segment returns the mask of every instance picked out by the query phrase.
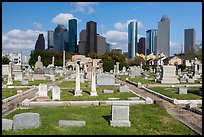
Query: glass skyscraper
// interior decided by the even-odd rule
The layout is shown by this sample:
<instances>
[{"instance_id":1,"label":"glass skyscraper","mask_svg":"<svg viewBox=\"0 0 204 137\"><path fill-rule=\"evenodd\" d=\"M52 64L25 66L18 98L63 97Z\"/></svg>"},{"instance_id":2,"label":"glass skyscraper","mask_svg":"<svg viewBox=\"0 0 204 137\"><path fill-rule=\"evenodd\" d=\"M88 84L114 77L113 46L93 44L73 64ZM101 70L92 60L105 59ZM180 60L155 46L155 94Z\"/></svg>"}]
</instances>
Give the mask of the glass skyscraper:
<instances>
[{"instance_id":1,"label":"glass skyscraper","mask_svg":"<svg viewBox=\"0 0 204 137\"><path fill-rule=\"evenodd\" d=\"M166 56L168 56L166 57L170 56L170 21L168 17L164 15L158 23L158 28L157 43L157 55L156 53L157 57L160 53L162 53Z\"/></svg>"},{"instance_id":2,"label":"glass skyscraper","mask_svg":"<svg viewBox=\"0 0 204 137\"><path fill-rule=\"evenodd\" d=\"M156 43L157 45L157 30L155 29L151 29L147 31L146 32L146 55L148 55L152 53L155 55L156 53L157 47Z\"/></svg>"},{"instance_id":3,"label":"glass skyscraper","mask_svg":"<svg viewBox=\"0 0 204 137\"><path fill-rule=\"evenodd\" d=\"M75 19L70 19L68 22L69 35L68 38L69 36L68 42L69 40L68 48L69 52L76 53L77 51L77 20Z\"/></svg>"},{"instance_id":4,"label":"glass skyscraper","mask_svg":"<svg viewBox=\"0 0 204 137\"><path fill-rule=\"evenodd\" d=\"M196 35L196 33L195 29L185 29L184 32L184 53L188 53L187 52L195 50Z\"/></svg>"},{"instance_id":5,"label":"glass skyscraper","mask_svg":"<svg viewBox=\"0 0 204 137\"><path fill-rule=\"evenodd\" d=\"M128 26L128 58L134 58L137 52L138 52L137 49L138 48L137 45L137 22L135 21L133 21L129 23Z\"/></svg>"},{"instance_id":6,"label":"glass skyscraper","mask_svg":"<svg viewBox=\"0 0 204 137\"><path fill-rule=\"evenodd\" d=\"M67 29L63 26L65 25L59 25L55 28L54 35L54 50L56 51L60 51L60 52L64 51L67 47L65 47L65 40L64 36L66 32L67 34Z\"/></svg>"},{"instance_id":7,"label":"glass skyscraper","mask_svg":"<svg viewBox=\"0 0 204 137\"><path fill-rule=\"evenodd\" d=\"M47 36L48 40L48 49L53 49L54 47L54 31L53 30L49 30L48 33L48 38Z\"/></svg>"}]
</instances>

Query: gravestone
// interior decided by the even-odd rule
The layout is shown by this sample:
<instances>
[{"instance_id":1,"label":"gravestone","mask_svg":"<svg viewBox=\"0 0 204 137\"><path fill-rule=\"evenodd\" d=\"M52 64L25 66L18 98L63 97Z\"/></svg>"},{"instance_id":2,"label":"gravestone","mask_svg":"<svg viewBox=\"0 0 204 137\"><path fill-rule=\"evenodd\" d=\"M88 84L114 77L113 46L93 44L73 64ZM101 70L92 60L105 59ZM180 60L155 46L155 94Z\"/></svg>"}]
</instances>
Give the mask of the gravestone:
<instances>
[{"instance_id":1,"label":"gravestone","mask_svg":"<svg viewBox=\"0 0 204 137\"><path fill-rule=\"evenodd\" d=\"M190 83L195 83L195 80L193 79L189 79L191 78L187 79L187 82Z\"/></svg>"},{"instance_id":2,"label":"gravestone","mask_svg":"<svg viewBox=\"0 0 204 137\"><path fill-rule=\"evenodd\" d=\"M178 93L181 94L187 94L187 87L186 86L184 87L179 87L179 89Z\"/></svg>"},{"instance_id":3,"label":"gravestone","mask_svg":"<svg viewBox=\"0 0 204 137\"><path fill-rule=\"evenodd\" d=\"M112 105L112 111L111 109L112 114L111 121L110 119L110 124L111 126L124 127L130 127L131 125L130 121L129 120L129 103L124 103L124 102L122 103L118 102L114 102Z\"/></svg>"},{"instance_id":4,"label":"gravestone","mask_svg":"<svg viewBox=\"0 0 204 137\"><path fill-rule=\"evenodd\" d=\"M93 96L99 96L97 94L96 87L96 83L95 79L96 75L95 70L97 68L93 67L92 68L92 74L91 79L92 77L91 84L91 90L90 95Z\"/></svg>"},{"instance_id":5,"label":"gravestone","mask_svg":"<svg viewBox=\"0 0 204 137\"><path fill-rule=\"evenodd\" d=\"M38 97L47 97L47 95L48 89L46 84L39 84L38 95Z\"/></svg>"},{"instance_id":6,"label":"gravestone","mask_svg":"<svg viewBox=\"0 0 204 137\"><path fill-rule=\"evenodd\" d=\"M14 131L18 130L27 129L33 128L37 128L39 127L41 123L41 119L39 114L37 113L23 113L19 114L16 114L13 118L13 129Z\"/></svg>"},{"instance_id":7,"label":"gravestone","mask_svg":"<svg viewBox=\"0 0 204 137\"><path fill-rule=\"evenodd\" d=\"M104 74L99 74L101 75L97 75L97 85L115 85L115 79L114 75Z\"/></svg>"},{"instance_id":8,"label":"gravestone","mask_svg":"<svg viewBox=\"0 0 204 137\"><path fill-rule=\"evenodd\" d=\"M5 130L11 130L12 129L13 121L9 119L2 118L2 131Z\"/></svg>"},{"instance_id":9,"label":"gravestone","mask_svg":"<svg viewBox=\"0 0 204 137\"><path fill-rule=\"evenodd\" d=\"M17 81L22 81L22 72L18 72L20 73L16 73L14 77L14 80Z\"/></svg>"},{"instance_id":10,"label":"gravestone","mask_svg":"<svg viewBox=\"0 0 204 137\"><path fill-rule=\"evenodd\" d=\"M139 82L138 81L137 86L138 88L142 88L142 84Z\"/></svg>"},{"instance_id":11,"label":"gravestone","mask_svg":"<svg viewBox=\"0 0 204 137\"><path fill-rule=\"evenodd\" d=\"M82 72L80 75L80 83L84 83L84 74Z\"/></svg>"},{"instance_id":12,"label":"gravestone","mask_svg":"<svg viewBox=\"0 0 204 137\"><path fill-rule=\"evenodd\" d=\"M131 78L135 78L136 76L140 76L141 74L141 69L135 66L134 67L130 67L130 71L129 75Z\"/></svg>"},{"instance_id":13,"label":"gravestone","mask_svg":"<svg viewBox=\"0 0 204 137\"><path fill-rule=\"evenodd\" d=\"M129 88L126 84L125 86L120 86L119 88L119 92L129 92Z\"/></svg>"},{"instance_id":14,"label":"gravestone","mask_svg":"<svg viewBox=\"0 0 204 137\"><path fill-rule=\"evenodd\" d=\"M75 91L74 96L82 96L82 90L80 90L80 79L79 66L80 65L76 64L76 76L75 87Z\"/></svg>"},{"instance_id":15,"label":"gravestone","mask_svg":"<svg viewBox=\"0 0 204 137\"><path fill-rule=\"evenodd\" d=\"M86 122L84 121L68 120L59 120L59 124L58 122L59 126L59 127L66 126L85 126L86 124Z\"/></svg>"},{"instance_id":16,"label":"gravestone","mask_svg":"<svg viewBox=\"0 0 204 137\"><path fill-rule=\"evenodd\" d=\"M12 75L12 62L9 62L9 69L8 78L7 85L12 85L13 84Z\"/></svg>"},{"instance_id":17,"label":"gravestone","mask_svg":"<svg viewBox=\"0 0 204 137\"><path fill-rule=\"evenodd\" d=\"M119 69L119 62L116 62L116 76L118 76L120 72Z\"/></svg>"},{"instance_id":18,"label":"gravestone","mask_svg":"<svg viewBox=\"0 0 204 137\"><path fill-rule=\"evenodd\" d=\"M179 83L179 80L177 79L176 72L176 66L173 66L166 65L162 66L162 77L161 81L162 85L164 83L170 84L171 83Z\"/></svg>"},{"instance_id":19,"label":"gravestone","mask_svg":"<svg viewBox=\"0 0 204 137\"><path fill-rule=\"evenodd\" d=\"M55 85L54 87L53 85L52 92L52 100L60 100L60 91L61 93L59 86Z\"/></svg>"},{"instance_id":20,"label":"gravestone","mask_svg":"<svg viewBox=\"0 0 204 137\"><path fill-rule=\"evenodd\" d=\"M104 89L104 91L102 92L107 93L113 93L113 90L110 90Z\"/></svg>"}]
</instances>

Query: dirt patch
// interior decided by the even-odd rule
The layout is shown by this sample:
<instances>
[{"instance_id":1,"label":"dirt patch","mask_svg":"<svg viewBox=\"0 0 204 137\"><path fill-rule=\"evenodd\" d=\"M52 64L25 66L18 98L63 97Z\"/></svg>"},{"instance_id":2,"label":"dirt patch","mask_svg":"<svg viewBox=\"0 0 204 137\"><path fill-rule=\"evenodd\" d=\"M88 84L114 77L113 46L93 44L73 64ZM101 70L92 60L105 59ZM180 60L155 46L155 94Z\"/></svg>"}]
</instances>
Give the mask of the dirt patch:
<instances>
[{"instance_id":1,"label":"dirt patch","mask_svg":"<svg viewBox=\"0 0 204 137\"><path fill-rule=\"evenodd\" d=\"M172 118L167 116L165 116L164 118L163 116L162 123L165 123L163 124L171 123L172 122Z\"/></svg>"}]
</instances>

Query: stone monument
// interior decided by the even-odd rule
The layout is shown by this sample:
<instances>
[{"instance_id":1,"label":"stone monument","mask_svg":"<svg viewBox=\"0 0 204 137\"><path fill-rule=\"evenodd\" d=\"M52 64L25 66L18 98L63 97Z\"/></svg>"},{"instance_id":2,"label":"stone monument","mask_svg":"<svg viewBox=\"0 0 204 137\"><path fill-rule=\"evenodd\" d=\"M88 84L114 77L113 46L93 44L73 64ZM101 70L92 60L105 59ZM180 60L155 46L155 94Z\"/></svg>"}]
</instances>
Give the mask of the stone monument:
<instances>
[{"instance_id":1,"label":"stone monument","mask_svg":"<svg viewBox=\"0 0 204 137\"><path fill-rule=\"evenodd\" d=\"M95 70L96 69L93 65L92 69L91 82L91 90L90 95L93 96L99 96L97 95L96 86L96 79L95 81L96 77L95 79L96 75Z\"/></svg>"},{"instance_id":2,"label":"stone monument","mask_svg":"<svg viewBox=\"0 0 204 137\"><path fill-rule=\"evenodd\" d=\"M161 83L167 83L165 84L175 83L179 83L179 80L177 79L176 72L176 66L173 66L165 65L163 66L162 67L162 76Z\"/></svg>"},{"instance_id":3,"label":"stone monument","mask_svg":"<svg viewBox=\"0 0 204 137\"><path fill-rule=\"evenodd\" d=\"M80 65L76 64L76 76L75 87L75 91L74 96L82 96L82 90L80 90L80 79L79 66Z\"/></svg>"},{"instance_id":4,"label":"stone monument","mask_svg":"<svg viewBox=\"0 0 204 137\"><path fill-rule=\"evenodd\" d=\"M7 85L12 85L13 84L12 75L12 62L9 62L9 69L8 78Z\"/></svg>"}]
</instances>

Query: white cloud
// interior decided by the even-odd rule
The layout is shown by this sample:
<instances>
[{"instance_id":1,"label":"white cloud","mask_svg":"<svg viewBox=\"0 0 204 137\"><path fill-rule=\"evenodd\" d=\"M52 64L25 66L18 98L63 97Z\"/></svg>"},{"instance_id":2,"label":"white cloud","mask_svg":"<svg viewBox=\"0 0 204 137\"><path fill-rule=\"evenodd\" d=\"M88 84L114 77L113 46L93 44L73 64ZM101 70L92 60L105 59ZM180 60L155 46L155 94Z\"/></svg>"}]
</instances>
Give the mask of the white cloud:
<instances>
[{"instance_id":1,"label":"white cloud","mask_svg":"<svg viewBox=\"0 0 204 137\"><path fill-rule=\"evenodd\" d=\"M172 55L176 54L181 53L181 44L179 43L170 41L170 55Z\"/></svg>"},{"instance_id":2,"label":"white cloud","mask_svg":"<svg viewBox=\"0 0 204 137\"><path fill-rule=\"evenodd\" d=\"M61 24L67 26L68 20L72 19L76 19L78 23L82 21L77 18L72 15L74 14L65 13L61 13L59 14L52 19L52 22L56 24Z\"/></svg>"},{"instance_id":3,"label":"white cloud","mask_svg":"<svg viewBox=\"0 0 204 137\"><path fill-rule=\"evenodd\" d=\"M90 14L96 11L90 6L92 5L96 5L100 3L96 2L77 2L70 4L72 5L76 8L71 10L73 12L79 12L88 13Z\"/></svg>"},{"instance_id":4,"label":"white cloud","mask_svg":"<svg viewBox=\"0 0 204 137\"><path fill-rule=\"evenodd\" d=\"M127 41L128 37L128 33L126 32L119 31L115 30L109 30L111 31L107 31L104 35L103 33L103 36L106 37L106 41L111 42L109 43L114 43L116 44L116 48L120 48L124 51L127 51L128 48L127 47L128 39Z\"/></svg>"},{"instance_id":5,"label":"white cloud","mask_svg":"<svg viewBox=\"0 0 204 137\"><path fill-rule=\"evenodd\" d=\"M33 25L36 29L38 29L42 28L43 25L40 23L34 22Z\"/></svg>"},{"instance_id":6,"label":"white cloud","mask_svg":"<svg viewBox=\"0 0 204 137\"><path fill-rule=\"evenodd\" d=\"M129 19L126 23L116 22L114 26L115 29L120 30L127 30L128 28L128 24L132 21L137 21L138 23L138 29L140 29L144 27L144 26L141 22L134 19L130 20Z\"/></svg>"},{"instance_id":7,"label":"white cloud","mask_svg":"<svg viewBox=\"0 0 204 137\"><path fill-rule=\"evenodd\" d=\"M12 29L14 30L11 30L5 34L2 34L2 49L19 49L17 50L24 49L33 50L35 48L35 44L38 37L38 35L42 33L44 36L45 41L45 45L47 45L47 32L43 31L35 30L27 30L25 31L17 29Z\"/></svg>"}]
</instances>

